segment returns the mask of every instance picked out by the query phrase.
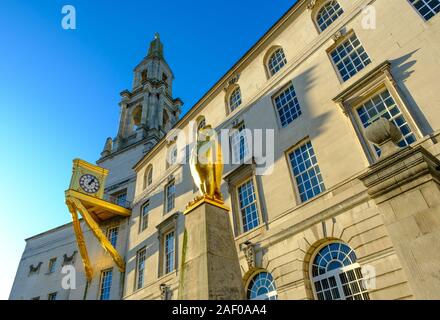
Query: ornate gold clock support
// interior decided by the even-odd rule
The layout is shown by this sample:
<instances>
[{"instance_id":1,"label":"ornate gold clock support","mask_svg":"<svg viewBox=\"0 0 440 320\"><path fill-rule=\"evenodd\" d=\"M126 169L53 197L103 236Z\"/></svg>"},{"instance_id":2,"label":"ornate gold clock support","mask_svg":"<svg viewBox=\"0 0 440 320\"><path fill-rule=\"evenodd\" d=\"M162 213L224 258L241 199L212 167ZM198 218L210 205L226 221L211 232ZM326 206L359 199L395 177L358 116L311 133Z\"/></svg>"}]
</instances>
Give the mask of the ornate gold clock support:
<instances>
[{"instance_id":1,"label":"ornate gold clock support","mask_svg":"<svg viewBox=\"0 0 440 320\"><path fill-rule=\"evenodd\" d=\"M76 236L78 247L82 258L87 280L91 281L93 274L93 269L89 257L86 243L79 219L78 212L106 252L108 252L121 272L125 272L125 262L100 228L100 223L115 216L128 217L131 215L131 210L120 206L102 199L103 193L103 187L105 183L105 178L108 173L106 169L95 166L79 159L75 159L72 178L70 188L65 192L66 204L72 217L74 231ZM92 195L90 191L95 192Z\"/></svg>"}]
</instances>

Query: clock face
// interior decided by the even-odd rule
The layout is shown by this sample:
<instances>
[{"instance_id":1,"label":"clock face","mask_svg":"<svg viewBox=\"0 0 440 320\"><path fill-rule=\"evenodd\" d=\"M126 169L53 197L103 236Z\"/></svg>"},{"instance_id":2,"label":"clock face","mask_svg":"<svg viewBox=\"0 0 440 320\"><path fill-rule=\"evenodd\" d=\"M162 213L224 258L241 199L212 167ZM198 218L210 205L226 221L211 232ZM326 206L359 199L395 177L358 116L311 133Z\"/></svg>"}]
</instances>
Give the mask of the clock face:
<instances>
[{"instance_id":1,"label":"clock face","mask_svg":"<svg viewBox=\"0 0 440 320\"><path fill-rule=\"evenodd\" d=\"M80 177L79 182L80 185L83 190L88 193L95 193L99 190L100 186L99 180L94 176L90 174L85 174Z\"/></svg>"}]
</instances>

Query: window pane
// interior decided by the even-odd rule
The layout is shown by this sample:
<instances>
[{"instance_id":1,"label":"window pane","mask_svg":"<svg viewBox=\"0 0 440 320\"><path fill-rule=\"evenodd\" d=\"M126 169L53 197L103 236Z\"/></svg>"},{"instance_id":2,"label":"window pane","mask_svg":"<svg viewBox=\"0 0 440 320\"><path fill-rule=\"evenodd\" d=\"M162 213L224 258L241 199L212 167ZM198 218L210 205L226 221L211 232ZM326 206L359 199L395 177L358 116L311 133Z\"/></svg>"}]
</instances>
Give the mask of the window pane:
<instances>
[{"instance_id":1,"label":"window pane","mask_svg":"<svg viewBox=\"0 0 440 320\"><path fill-rule=\"evenodd\" d=\"M289 157L300 195L301 201L306 201L325 191L325 187L311 142L306 143L289 154Z\"/></svg>"},{"instance_id":2,"label":"window pane","mask_svg":"<svg viewBox=\"0 0 440 320\"><path fill-rule=\"evenodd\" d=\"M331 1L324 5L323 7L319 12L317 16L317 22L321 32L323 31L335 21L344 12L337 1Z\"/></svg>"},{"instance_id":3,"label":"window pane","mask_svg":"<svg viewBox=\"0 0 440 320\"><path fill-rule=\"evenodd\" d=\"M172 183L168 184L166 188L166 212L170 212L174 207L175 203L175 185L173 181Z\"/></svg>"},{"instance_id":4,"label":"window pane","mask_svg":"<svg viewBox=\"0 0 440 320\"><path fill-rule=\"evenodd\" d=\"M391 121L399 128L402 133L403 137L399 144L402 147L406 146L416 141L416 138L404 116L388 90L386 90L375 96L366 102L357 109L358 114L364 128L366 128L372 123L381 118L385 118L390 121ZM377 155L380 156L381 152L379 148L375 148Z\"/></svg>"},{"instance_id":5,"label":"window pane","mask_svg":"<svg viewBox=\"0 0 440 320\"><path fill-rule=\"evenodd\" d=\"M229 100L229 104L230 110L231 112L235 110L236 108L240 106L242 102L241 97L241 92L239 87L235 89L230 96Z\"/></svg>"},{"instance_id":6,"label":"window pane","mask_svg":"<svg viewBox=\"0 0 440 320\"><path fill-rule=\"evenodd\" d=\"M145 268L146 254L146 250L145 248L141 250L140 250L137 255L137 275L136 288L139 289L143 287L144 285L144 276Z\"/></svg>"},{"instance_id":7,"label":"window pane","mask_svg":"<svg viewBox=\"0 0 440 320\"><path fill-rule=\"evenodd\" d=\"M107 237L111 243L113 247L116 247L118 232L118 227L116 227L108 229L107 236Z\"/></svg>"},{"instance_id":8,"label":"window pane","mask_svg":"<svg viewBox=\"0 0 440 320\"><path fill-rule=\"evenodd\" d=\"M172 231L165 236L165 250L164 254L165 260L165 272L166 274L173 271L174 269L174 258L175 246L174 231Z\"/></svg>"},{"instance_id":9,"label":"window pane","mask_svg":"<svg viewBox=\"0 0 440 320\"><path fill-rule=\"evenodd\" d=\"M410 0L411 3L422 16L425 20L429 20L430 19L438 13L440 12L440 0Z\"/></svg>"},{"instance_id":10,"label":"window pane","mask_svg":"<svg viewBox=\"0 0 440 320\"><path fill-rule=\"evenodd\" d=\"M246 232L258 226L259 224L258 210L256 196L254 189L253 180L249 180L238 188L239 201L239 205L242 218L243 227L243 231Z\"/></svg>"},{"instance_id":11,"label":"window pane","mask_svg":"<svg viewBox=\"0 0 440 320\"><path fill-rule=\"evenodd\" d=\"M282 48L279 48L273 53L268 62L268 69L270 76L272 76L278 72L287 62L286 58L285 57L284 52Z\"/></svg>"},{"instance_id":12,"label":"window pane","mask_svg":"<svg viewBox=\"0 0 440 320\"><path fill-rule=\"evenodd\" d=\"M356 35L352 35L351 37L341 44L330 54L335 65L339 71L342 79L346 81L367 66L371 61L368 55L361 44Z\"/></svg>"},{"instance_id":13,"label":"window pane","mask_svg":"<svg viewBox=\"0 0 440 320\"><path fill-rule=\"evenodd\" d=\"M141 213L141 224L140 222L141 227L141 231L145 230L148 226L148 222L149 206L149 201L142 206Z\"/></svg>"},{"instance_id":14,"label":"window pane","mask_svg":"<svg viewBox=\"0 0 440 320\"><path fill-rule=\"evenodd\" d=\"M106 270L108 271L103 271L101 274L101 284L100 289L101 287L100 294L100 300L109 300L110 298L110 294L112 278L112 270Z\"/></svg>"},{"instance_id":15,"label":"window pane","mask_svg":"<svg viewBox=\"0 0 440 320\"><path fill-rule=\"evenodd\" d=\"M267 272L259 272L251 281L247 289L247 298L251 300L277 300L277 292L275 282L271 274Z\"/></svg>"},{"instance_id":16,"label":"window pane","mask_svg":"<svg viewBox=\"0 0 440 320\"><path fill-rule=\"evenodd\" d=\"M286 89L279 95L274 99L275 104L282 127L285 127L301 115L301 109L294 89L293 84Z\"/></svg>"},{"instance_id":17,"label":"window pane","mask_svg":"<svg viewBox=\"0 0 440 320\"><path fill-rule=\"evenodd\" d=\"M233 132L231 136L231 146L232 150L233 164L237 164L242 162L248 155L249 154L249 150L247 140L244 123L241 123L237 128L233 129Z\"/></svg>"},{"instance_id":18,"label":"window pane","mask_svg":"<svg viewBox=\"0 0 440 320\"><path fill-rule=\"evenodd\" d=\"M320 250L316 255L313 261L312 270L312 280L316 294L318 300L339 300L343 299L352 300L369 300L368 293L363 284L363 278L360 266L357 262L356 254L349 246L343 243L331 243Z\"/></svg>"}]
</instances>

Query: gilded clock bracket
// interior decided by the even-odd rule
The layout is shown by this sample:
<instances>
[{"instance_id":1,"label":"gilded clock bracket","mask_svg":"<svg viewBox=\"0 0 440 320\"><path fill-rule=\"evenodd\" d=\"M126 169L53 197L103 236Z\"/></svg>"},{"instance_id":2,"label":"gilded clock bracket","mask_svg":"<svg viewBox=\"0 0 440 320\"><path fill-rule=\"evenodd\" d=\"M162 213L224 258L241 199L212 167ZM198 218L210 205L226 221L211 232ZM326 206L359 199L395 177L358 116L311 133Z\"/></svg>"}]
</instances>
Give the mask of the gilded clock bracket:
<instances>
[{"instance_id":1,"label":"gilded clock bracket","mask_svg":"<svg viewBox=\"0 0 440 320\"><path fill-rule=\"evenodd\" d=\"M72 217L73 226L78 246L83 263L85 271L86 276L88 281L91 281L93 274L93 270L91 266L86 245L81 227L78 217L78 214L74 204L69 198L66 198L66 204Z\"/></svg>"},{"instance_id":2,"label":"gilded clock bracket","mask_svg":"<svg viewBox=\"0 0 440 320\"><path fill-rule=\"evenodd\" d=\"M104 200L104 187L108 170L92 164L80 159L74 159L72 176L69 188L65 193L66 204L72 216L73 226L78 246L82 259L88 281L92 281L93 271L88 252L87 247L78 214L79 213L84 221L87 225L103 248L112 258L121 272L125 272L125 262L111 243L103 231L101 230L100 223L116 217L130 217L131 213L130 209L108 201Z\"/></svg>"},{"instance_id":3,"label":"gilded clock bracket","mask_svg":"<svg viewBox=\"0 0 440 320\"><path fill-rule=\"evenodd\" d=\"M125 263L124 261L103 232L98 224L93 217L79 200L70 196L66 196L66 202L71 213L73 222L73 225L79 248L82 258L88 280L90 281L93 273L88 254L86 245L79 221L77 212L79 212L86 223L101 245L105 251L109 253L112 258L121 272L125 272Z\"/></svg>"}]
</instances>

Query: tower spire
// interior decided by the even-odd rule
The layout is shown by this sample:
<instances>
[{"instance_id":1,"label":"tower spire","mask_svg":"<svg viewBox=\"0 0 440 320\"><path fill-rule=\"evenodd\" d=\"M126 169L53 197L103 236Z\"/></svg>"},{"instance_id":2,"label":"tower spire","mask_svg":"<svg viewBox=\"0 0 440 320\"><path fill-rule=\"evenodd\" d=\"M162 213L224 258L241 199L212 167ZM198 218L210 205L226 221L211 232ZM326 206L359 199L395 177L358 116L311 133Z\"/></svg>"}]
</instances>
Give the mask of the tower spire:
<instances>
[{"instance_id":1,"label":"tower spire","mask_svg":"<svg viewBox=\"0 0 440 320\"><path fill-rule=\"evenodd\" d=\"M158 32L156 32L153 40L151 41L147 57L150 57L163 58L163 45L160 40L160 36Z\"/></svg>"}]
</instances>

